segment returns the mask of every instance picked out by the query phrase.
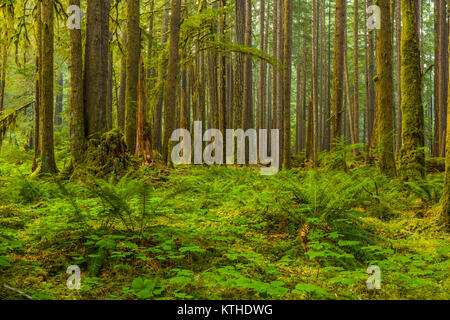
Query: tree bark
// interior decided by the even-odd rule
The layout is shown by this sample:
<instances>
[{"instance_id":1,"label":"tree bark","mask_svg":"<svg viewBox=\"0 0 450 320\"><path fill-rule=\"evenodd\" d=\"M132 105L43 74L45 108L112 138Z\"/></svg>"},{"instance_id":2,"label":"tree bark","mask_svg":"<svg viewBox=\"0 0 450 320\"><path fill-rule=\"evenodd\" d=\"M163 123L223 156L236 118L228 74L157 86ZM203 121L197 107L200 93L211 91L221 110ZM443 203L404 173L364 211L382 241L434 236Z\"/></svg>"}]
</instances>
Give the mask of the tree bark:
<instances>
[{"instance_id":1,"label":"tree bark","mask_svg":"<svg viewBox=\"0 0 450 320\"><path fill-rule=\"evenodd\" d=\"M246 130L253 128L253 88L252 63L252 59L250 55L244 55L244 77L243 108L242 121L243 129ZM245 46L250 47L252 46L252 4L251 0L245 0L245 33L244 40Z\"/></svg>"},{"instance_id":2,"label":"tree bark","mask_svg":"<svg viewBox=\"0 0 450 320\"><path fill-rule=\"evenodd\" d=\"M398 152L402 146L402 114L401 105L402 101L401 80L401 32L402 28L401 23L402 16L401 15L401 0L396 0L396 34L397 56L397 129L396 140L397 138L396 144Z\"/></svg>"},{"instance_id":3,"label":"tree bark","mask_svg":"<svg viewBox=\"0 0 450 320\"><path fill-rule=\"evenodd\" d=\"M283 38L284 42L284 47L283 51L284 55L283 82L283 128L283 168L288 170L291 166L291 124L290 120L291 102L291 80L292 58L292 0L284 0L284 15L283 24L284 34Z\"/></svg>"},{"instance_id":4,"label":"tree bark","mask_svg":"<svg viewBox=\"0 0 450 320\"><path fill-rule=\"evenodd\" d=\"M154 149L161 153L162 151L162 114L164 99L165 84L164 83L166 77L167 67L167 56L161 55L159 60L160 64L158 72L158 84L161 88L154 113L153 114L153 126L152 141L152 145ZM169 19L169 9L170 3L168 0L165 7L164 20L162 31L162 43L164 47L167 42L167 38Z\"/></svg>"},{"instance_id":5,"label":"tree bark","mask_svg":"<svg viewBox=\"0 0 450 320\"><path fill-rule=\"evenodd\" d=\"M54 0L43 0L42 5L42 79L42 84L40 118L40 129L41 163L39 173L46 173L55 174L57 171L54 150L53 123L53 113L54 105L53 94L54 86L53 82L54 78L53 74L54 50L54 16L53 12Z\"/></svg>"},{"instance_id":6,"label":"tree bark","mask_svg":"<svg viewBox=\"0 0 450 320\"><path fill-rule=\"evenodd\" d=\"M127 3L127 20L126 71L126 98L125 121L125 142L130 153L134 154L136 150L137 113L138 88L139 74L140 41L140 0L129 0Z\"/></svg>"},{"instance_id":7,"label":"tree bark","mask_svg":"<svg viewBox=\"0 0 450 320\"><path fill-rule=\"evenodd\" d=\"M125 123L126 89L126 41L126 29L122 33L122 43L123 51L121 59L120 80L120 85L118 99L117 120L117 124L120 129L124 132L125 128Z\"/></svg>"},{"instance_id":8,"label":"tree bark","mask_svg":"<svg viewBox=\"0 0 450 320\"><path fill-rule=\"evenodd\" d=\"M358 0L354 0L354 53L353 51L354 59L353 61L354 65L354 76L353 109L353 124L355 140L354 142L355 144L359 143L359 98L359 26L358 28L359 20L359 12L358 14L359 9ZM360 150L356 150L357 152Z\"/></svg>"},{"instance_id":9,"label":"tree bark","mask_svg":"<svg viewBox=\"0 0 450 320\"><path fill-rule=\"evenodd\" d=\"M41 30L42 26L41 19L41 2L36 2L35 25L36 51L35 55L36 57L35 92L34 117L34 139L35 143L32 170L33 173L37 168L37 159L40 154L40 144L39 139L40 131L39 127L40 121L40 108L41 76L41 72L42 42L42 34ZM84 118L83 123L84 125ZM84 130L83 135L84 137ZM0 145L1 147L1 140Z\"/></svg>"},{"instance_id":10,"label":"tree bark","mask_svg":"<svg viewBox=\"0 0 450 320\"><path fill-rule=\"evenodd\" d=\"M425 153L424 149L425 145L424 130L424 112L422 102L422 77L420 65L420 49L417 41L418 37L416 25L417 21L416 17L417 11L415 0L402 0L402 17L403 27L402 31L401 54L402 58L401 65L402 116L403 120L403 145L400 154L400 166L399 170L403 179L407 180L411 180L424 178L426 173L425 166Z\"/></svg>"},{"instance_id":11,"label":"tree bark","mask_svg":"<svg viewBox=\"0 0 450 320\"><path fill-rule=\"evenodd\" d=\"M442 221L446 226L448 232L450 229L450 130L447 130L446 143L446 168L443 195L441 200L442 204ZM450 128L450 114L447 114L447 128ZM449 81L448 93L449 95L447 100L450 104L450 83ZM450 66L450 62L448 65ZM449 42L450 45L450 39ZM450 46L449 49L450 51Z\"/></svg>"},{"instance_id":12,"label":"tree bark","mask_svg":"<svg viewBox=\"0 0 450 320\"><path fill-rule=\"evenodd\" d=\"M395 176L396 172L395 158L394 155L395 150L394 145L394 112L395 104L394 97L393 68L393 48L392 25L390 5L390 0L377 0L377 4L380 8L381 12L381 29L377 30L377 48L376 52L377 62L376 91L377 101L377 114L378 128L377 136L379 151L378 155L379 159L379 167L381 172L389 176Z\"/></svg>"},{"instance_id":13,"label":"tree bark","mask_svg":"<svg viewBox=\"0 0 450 320\"><path fill-rule=\"evenodd\" d=\"M438 72L438 83L439 105L438 109L439 113L439 124L438 129L439 131L437 136L439 145L439 156L444 157L445 155L445 140L447 128L446 123L448 87L448 76L449 72L448 67L448 35L449 33L447 19L447 6L446 1L438 1L437 7L438 9L438 52L440 64Z\"/></svg>"},{"instance_id":14,"label":"tree bark","mask_svg":"<svg viewBox=\"0 0 450 320\"><path fill-rule=\"evenodd\" d=\"M70 87L69 110L70 116L71 150L72 164L76 165L82 161L85 150L85 128L84 113L83 86L83 72L82 49L82 40L81 29L70 30L70 63L69 67L70 79ZM80 6L80 0L70 0L70 5Z\"/></svg>"},{"instance_id":15,"label":"tree bark","mask_svg":"<svg viewBox=\"0 0 450 320\"><path fill-rule=\"evenodd\" d=\"M139 63L139 71L138 94L137 121L137 129L135 158L142 158L143 163L147 164L151 162L152 158L151 133L151 129L148 124L145 113L146 99L145 89L146 87L146 72L142 56L141 57Z\"/></svg>"},{"instance_id":16,"label":"tree bark","mask_svg":"<svg viewBox=\"0 0 450 320\"><path fill-rule=\"evenodd\" d=\"M258 131L265 128L266 118L266 77L267 65L265 61L261 60L259 64L259 76L258 99L258 104L257 127ZM266 50L265 45L265 0L260 0L260 50L262 51Z\"/></svg>"},{"instance_id":17,"label":"tree bark","mask_svg":"<svg viewBox=\"0 0 450 320\"><path fill-rule=\"evenodd\" d=\"M334 55L334 67L332 97L332 134L331 149L336 151L336 143L338 143L342 137L342 114L343 110L342 103L344 88L344 70L343 66L344 62L344 54L346 49L344 40L346 31L346 17L347 5L345 0L336 0L335 23Z\"/></svg>"},{"instance_id":18,"label":"tree bark","mask_svg":"<svg viewBox=\"0 0 450 320\"><path fill-rule=\"evenodd\" d=\"M236 53L235 56L234 84L233 97L233 112L234 116L233 121L233 127L236 129L241 128L243 124L242 120L244 112L243 113L244 91L244 74L245 70L244 59L244 55L241 53ZM245 45L245 29L246 21L245 17L246 9L246 0L236 0L235 5L235 17L236 41L238 45Z\"/></svg>"},{"instance_id":19,"label":"tree bark","mask_svg":"<svg viewBox=\"0 0 450 320\"><path fill-rule=\"evenodd\" d=\"M57 83L55 103L54 122L55 126L59 126L62 124L62 120L61 113L63 110L63 102L64 82L63 73L59 72L57 80Z\"/></svg>"},{"instance_id":20,"label":"tree bark","mask_svg":"<svg viewBox=\"0 0 450 320\"><path fill-rule=\"evenodd\" d=\"M169 58L168 63L167 84L165 101L164 124L163 156L163 160L167 163L171 163L169 148L171 144L170 139L175 126L174 119L175 110L177 99L178 70L179 64L179 52L180 22L181 0L171 0L170 35Z\"/></svg>"},{"instance_id":21,"label":"tree bark","mask_svg":"<svg viewBox=\"0 0 450 320\"><path fill-rule=\"evenodd\" d=\"M106 107L107 101L108 58L109 52L109 39L110 35L109 26L110 1L92 0L88 2L87 13L85 59L84 90L85 118L86 127L85 125L86 137L89 139L99 140L101 136L107 129Z\"/></svg>"}]
</instances>

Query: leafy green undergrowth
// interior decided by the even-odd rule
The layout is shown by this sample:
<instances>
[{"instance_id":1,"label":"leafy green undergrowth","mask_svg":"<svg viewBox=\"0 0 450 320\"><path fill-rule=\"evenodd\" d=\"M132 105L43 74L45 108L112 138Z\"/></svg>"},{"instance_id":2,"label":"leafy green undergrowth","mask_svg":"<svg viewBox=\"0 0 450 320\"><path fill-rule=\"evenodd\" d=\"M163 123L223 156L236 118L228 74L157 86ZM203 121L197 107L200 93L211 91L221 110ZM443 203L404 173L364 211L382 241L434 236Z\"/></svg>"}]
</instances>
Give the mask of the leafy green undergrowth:
<instances>
[{"instance_id":1,"label":"leafy green undergrowth","mask_svg":"<svg viewBox=\"0 0 450 320\"><path fill-rule=\"evenodd\" d=\"M449 236L441 228L435 213L442 186L442 175L434 175L419 183L405 183L378 175L376 168L356 167L346 172L321 169L295 169L272 176L261 176L256 168L208 167L181 167L168 171L155 167L141 168L123 177L112 176L105 180L88 178L83 182L70 182L51 177L31 178L23 174L30 171L25 162L16 168L17 160L4 157L0 164L0 299L24 299L21 295L2 286L15 288L36 299L449 299ZM68 290L66 283L69 276L66 271L70 265L78 265L81 270L81 290ZM370 275L365 272L371 264L381 268L381 290L368 290L366 282Z\"/></svg>"}]
</instances>

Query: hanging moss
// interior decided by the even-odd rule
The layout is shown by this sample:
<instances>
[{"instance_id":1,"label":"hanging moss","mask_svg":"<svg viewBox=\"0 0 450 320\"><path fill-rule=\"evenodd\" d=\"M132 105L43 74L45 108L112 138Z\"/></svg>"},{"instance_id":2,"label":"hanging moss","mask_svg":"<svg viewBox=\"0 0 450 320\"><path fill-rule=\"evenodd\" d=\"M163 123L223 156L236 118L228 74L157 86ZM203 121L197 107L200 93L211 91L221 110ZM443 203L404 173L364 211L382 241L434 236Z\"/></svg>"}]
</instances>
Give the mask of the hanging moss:
<instances>
[{"instance_id":1,"label":"hanging moss","mask_svg":"<svg viewBox=\"0 0 450 320\"><path fill-rule=\"evenodd\" d=\"M19 115L20 115L20 112L24 111L28 108L32 106L34 103L34 101L26 104L14 110L3 116L0 116L0 140L1 142L4 138L7 132L14 128Z\"/></svg>"}]
</instances>

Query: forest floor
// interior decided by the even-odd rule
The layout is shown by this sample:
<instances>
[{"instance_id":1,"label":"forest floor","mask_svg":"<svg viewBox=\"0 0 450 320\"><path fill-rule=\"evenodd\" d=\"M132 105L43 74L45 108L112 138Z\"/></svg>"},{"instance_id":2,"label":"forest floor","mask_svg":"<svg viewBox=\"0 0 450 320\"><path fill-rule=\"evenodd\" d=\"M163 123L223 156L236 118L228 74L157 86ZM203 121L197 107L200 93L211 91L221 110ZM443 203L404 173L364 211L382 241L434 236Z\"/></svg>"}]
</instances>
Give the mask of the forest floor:
<instances>
[{"instance_id":1,"label":"forest floor","mask_svg":"<svg viewBox=\"0 0 450 320\"><path fill-rule=\"evenodd\" d=\"M389 179L379 174L376 168L354 165L347 171L333 171L322 168L284 171L275 176L261 176L256 168L235 168L192 166L169 170L155 166L135 169L126 176L71 182L50 177L30 178L31 155L12 149L5 148L0 159L0 299L25 299L24 293L35 299L450 299L449 235L442 230L435 212L443 184L443 174L433 174L423 181L412 183ZM75 264L81 268L81 290L68 290L66 268ZM370 265L379 266L381 274L381 290L369 290L366 283L370 275L366 271Z\"/></svg>"}]
</instances>

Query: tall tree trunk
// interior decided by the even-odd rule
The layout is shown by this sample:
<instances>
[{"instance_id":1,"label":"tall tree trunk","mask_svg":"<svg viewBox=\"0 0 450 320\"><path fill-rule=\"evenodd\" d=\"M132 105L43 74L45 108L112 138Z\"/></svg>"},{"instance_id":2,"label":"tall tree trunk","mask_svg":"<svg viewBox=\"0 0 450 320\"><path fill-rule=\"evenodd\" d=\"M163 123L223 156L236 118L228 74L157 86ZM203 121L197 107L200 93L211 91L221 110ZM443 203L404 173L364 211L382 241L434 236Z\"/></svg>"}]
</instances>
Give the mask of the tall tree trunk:
<instances>
[{"instance_id":1,"label":"tall tree trunk","mask_svg":"<svg viewBox=\"0 0 450 320\"><path fill-rule=\"evenodd\" d=\"M367 108L367 146L366 153L370 160L370 151L373 145L374 136L375 120L376 98L374 78L375 76L375 60L374 54L375 50L374 39L375 30L368 30L368 37L369 38L368 45L368 90L369 93L368 98L369 102ZM369 5L373 4L373 0L369 0Z\"/></svg>"},{"instance_id":2,"label":"tall tree trunk","mask_svg":"<svg viewBox=\"0 0 450 320\"><path fill-rule=\"evenodd\" d=\"M347 125L348 122L348 131L350 132L351 142L352 144L356 144L356 137L354 123L355 122L354 117L354 109L352 109L351 96L351 95L348 66L348 56L346 52L344 55L345 85L345 100L347 108L346 111L348 114L348 120L346 117L344 120Z\"/></svg>"},{"instance_id":3,"label":"tall tree trunk","mask_svg":"<svg viewBox=\"0 0 450 320\"><path fill-rule=\"evenodd\" d=\"M64 82L63 73L59 72L57 80L56 96L55 101L55 105L54 122L55 126L59 126L62 124L62 120L61 113L63 110L63 100L64 86Z\"/></svg>"},{"instance_id":4,"label":"tall tree trunk","mask_svg":"<svg viewBox=\"0 0 450 320\"><path fill-rule=\"evenodd\" d=\"M277 86L278 94L276 98L277 99L276 120L276 128L280 130L280 139L279 144L280 150L284 150L284 140L283 136L284 128L284 118L283 114L284 108L284 98L283 100L284 92L284 88L282 68L277 69ZM277 12L278 16L277 39L277 47L278 60L281 62L280 67L284 66L284 50L283 27L284 5L283 0L279 0L277 4L278 4L278 8ZM283 162L283 152L280 152L280 159L279 163L282 164Z\"/></svg>"},{"instance_id":5,"label":"tall tree trunk","mask_svg":"<svg viewBox=\"0 0 450 320\"><path fill-rule=\"evenodd\" d=\"M83 86L83 72L82 49L82 40L81 29L70 30L70 63L69 67L70 77L70 94L69 103L70 121L71 143L71 150L72 164L75 165L82 162L83 155L85 150L85 128L84 113ZM80 0L70 0L70 5L80 6Z\"/></svg>"},{"instance_id":6,"label":"tall tree trunk","mask_svg":"<svg viewBox=\"0 0 450 320\"><path fill-rule=\"evenodd\" d=\"M402 28L401 19L402 19L401 14L401 0L396 0L396 34L397 56L397 131L396 140L397 138L396 144L398 152L402 146L402 114L401 105L402 101L401 82L401 32Z\"/></svg>"},{"instance_id":7,"label":"tall tree trunk","mask_svg":"<svg viewBox=\"0 0 450 320\"><path fill-rule=\"evenodd\" d=\"M101 135L106 131L107 127L106 109L107 99L108 59L109 52L109 39L110 35L109 26L110 1L92 0L88 2L87 14L85 60L84 89L85 119L86 127L85 125L86 137L89 139L100 139Z\"/></svg>"},{"instance_id":8,"label":"tall tree trunk","mask_svg":"<svg viewBox=\"0 0 450 320\"><path fill-rule=\"evenodd\" d=\"M234 116L233 121L233 127L236 129L242 127L243 108L244 94L244 69L244 55L241 53L236 53L235 58L234 82L233 99L233 112ZM246 21L245 17L246 9L246 0L236 0L235 5L235 17L236 41L238 45L245 45L245 29Z\"/></svg>"},{"instance_id":9,"label":"tall tree trunk","mask_svg":"<svg viewBox=\"0 0 450 320\"><path fill-rule=\"evenodd\" d=\"M284 55L283 82L283 128L283 169L289 169L291 165L291 124L290 120L291 112L291 83L292 57L292 0L284 0L284 17L283 21L284 37L283 35L284 47L283 51Z\"/></svg>"},{"instance_id":10,"label":"tall tree trunk","mask_svg":"<svg viewBox=\"0 0 450 320\"><path fill-rule=\"evenodd\" d=\"M207 71L208 79L209 105L210 109L211 127L216 129L219 128L219 121L218 82L218 61L216 49L212 49L207 51L208 73ZM217 33L217 25L213 25L211 29L212 33L215 34ZM217 9L218 5L215 1L212 5L212 8Z\"/></svg>"},{"instance_id":11,"label":"tall tree trunk","mask_svg":"<svg viewBox=\"0 0 450 320\"><path fill-rule=\"evenodd\" d=\"M106 111L107 121L107 129L108 131L112 130L113 126L113 93L114 89L113 82L113 51L111 50L108 56L108 69L107 90L107 107Z\"/></svg>"},{"instance_id":12,"label":"tall tree trunk","mask_svg":"<svg viewBox=\"0 0 450 320\"><path fill-rule=\"evenodd\" d=\"M319 102L318 91L318 64L319 64L317 60L319 56L318 51L318 0L312 0L312 25L311 29L312 35L312 66L311 79L313 112L312 117L313 121L312 150L311 156L311 160L315 163L317 159L319 138L318 134L319 130L318 115L318 106Z\"/></svg>"},{"instance_id":13,"label":"tall tree trunk","mask_svg":"<svg viewBox=\"0 0 450 320\"><path fill-rule=\"evenodd\" d=\"M146 84L146 72L143 60L142 55L141 55L139 63L139 71L138 94L137 119L136 145L135 158L142 158L143 163L147 164L151 162L152 158L151 133L151 129L148 124L145 112L146 102L146 96L145 92Z\"/></svg>"},{"instance_id":14,"label":"tall tree trunk","mask_svg":"<svg viewBox=\"0 0 450 320\"><path fill-rule=\"evenodd\" d=\"M259 66L259 75L258 98L258 102L257 129L264 129L266 120L266 75L267 65L265 61L261 60ZM266 51L265 44L265 0L260 0L260 51Z\"/></svg>"},{"instance_id":15,"label":"tall tree trunk","mask_svg":"<svg viewBox=\"0 0 450 320\"><path fill-rule=\"evenodd\" d=\"M243 110L242 121L243 129L246 130L253 128L253 93L252 59L250 55L244 55L244 81L243 104ZM252 47L252 4L251 0L245 0L245 31L244 42L247 47Z\"/></svg>"},{"instance_id":16,"label":"tall tree trunk","mask_svg":"<svg viewBox=\"0 0 450 320\"><path fill-rule=\"evenodd\" d=\"M273 73L272 96L272 119L271 128L277 128L277 119L278 97L278 90L279 92L278 83L278 74L277 67L273 66L272 69ZM282 0L273 0L273 42L272 40L273 46L273 50L272 54L274 57L278 57L278 1Z\"/></svg>"},{"instance_id":17,"label":"tall tree trunk","mask_svg":"<svg viewBox=\"0 0 450 320\"><path fill-rule=\"evenodd\" d=\"M226 53L219 53L219 65L218 88L218 95L219 123L219 129L222 133L227 131L226 130L229 126L227 110L227 60ZM225 36L226 24L226 13L221 13L219 20L219 36L221 41L225 42L226 40ZM220 0L219 3L220 8L222 9L226 7L226 0ZM225 162L225 154L224 156L224 164ZM225 144L225 150L226 148L226 142Z\"/></svg>"},{"instance_id":18,"label":"tall tree trunk","mask_svg":"<svg viewBox=\"0 0 450 320\"><path fill-rule=\"evenodd\" d=\"M53 82L54 78L53 74L54 50L54 16L53 12L54 0L43 0L42 5L42 79L41 105L40 116L40 134L41 156L41 164L39 173L48 173L53 174L57 172L54 150L53 121L53 113L54 105L53 94L54 86Z\"/></svg>"},{"instance_id":19,"label":"tall tree trunk","mask_svg":"<svg viewBox=\"0 0 450 320\"><path fill-rule=\"evenodd\" d=\"M162 151L162 113L164 100L164 96L165 86L164 82L166 78L167 66L167 58L163 54L160 58L160 66L158 72L158 84L161 88L158 99L156 104L156 108L153 114L153 124L152 145L154 149L161 153ZM162 31L162 43L164 47L167 42L168 36L167 38L169 19L169 8L171 2L167 1L165 6L164 21Z\"/></svg>"},{"instance_id":20,"label":"tall tree trunk","mask_svg":"<svg viewBox=\"0 0 450 320\"><path fill-rule=\"evenodd\" d=\"M138 87L139 75L140 40L140 0L129 0L127 3L127 21L126 70L126 99L125 122L125 142L130 153L134 154L136 149L137 114Z\"/></svg>"},{"instance_id":21,"label":"tall tree trunk","mask_svg":"<svg viewBox=\"0 0 450 320\"><path fill-rule=\"evenodd\" d=\"M441 200L442 204L442 211L441 213L443 222L446 226L448 232L450 229L450 130L447 130L446 143L446 168L443 195ZM450 128L450 114L447 114L447 128ZM449 95L447 100L449 105L450 101L450 83L449 81L448 93ZM450 62L448 65L450 66ZM449 42L450 45L450 39ZM450 46L449 49L450 51Z\"/></svg>"},{"instance_id":22,"label":"tall tree trunk","mask_svg":"<svg viewBox=\"0 0 450 320\"><path fill-rule=\"evenodd\" d=\"M3 111L4 107L5 92L6 82L6 74L9 46L7 37L3 39L5 43L1 45L0 46L0 52L1 56L0 57L1 61L0 66L0 112Z\"/></svg>"},{"instance_id":23,"label":"tall tree trunk","mask_svg":"<svg viewBox=\"0 0 450 320\"><path fill-rule=\"evenodd\" d=\"M302 91L302 112L301 131L302 141L301 150L306 150L307 154L309 151L306 145L307 143L307 115L308 111L307 100L307 59L308 55L307 46L307 39L305 35L303 38L303 67L302 84L303 88ZM307 155L305 159L310 159Z\"/></svg>"},{"instance_id":24,"label":"tall tree trunk","mask_svg":"<svg viewBox=\"0 0 450 320\"><path fill-rule=\"evenodd\" d=\"M392 177L396 174L396 169L394 153L394 112L395 104L394 97L393 68L393 48L392 25L390 5L390 0L377 0L377 4L380 8L381 12L381 29L377 30L377 48L376 52L377 60L376 92L377 100L377 112L378 130L377 134L378 138L379 155L379 165L381 172Z\"/></svg>"},{"instance_id":25,"label":"tall tree trunk","mask_svg":"<svg viewBox=\"0 0 450 320\"><path fill-rule=\"evenodd\" d=\"M325 126L325 138L326 138L325 148L328 152L330 150L331 138L331 121L330 123L331 115L331 106L332 94L331 90L332 84L331 85L332 80L331 59L331 33L332 28L331 23L331 4L328 9L328 36L327 43L328 41L327 50L327 88L326 92L327 96L326 95L327 103L326 117Z\"/></svg>"},{"instance_id":26,"label":"tall tree trunk","mask_svg":"<svg viewBox=\"0 0 450 320\"><path fill-rule=\"evenodd\" d=\"M300 62L297 62L296 65L296 112L295 133L296 137L295 142L295 153L296 155L300 154L302 141L301 131L302 117L302 112L301 99L302 95L301 88L301 66Z\"/></svg>"},{"instance_id":27,"label":"tall tree trunk","mask_svg":"<svg viewBox=\"0 0 450 320\"><path fill-rule=\"evenodd\" d=\"M344 40L346 31L346 19L347 5L345 0L336 0L335 23L334 55L333 79L332 100L332 110L333 114L332 123L332 137L331 146L332 150L336 150L336 145L342 137L342 114L343 110L342 103L344 88L344 56L346 48Z\"/></svg>"},{"instance_id":28,"label":"tall tree trunk","mask_svg":"<svg viewBox=\"0 0 450 320\"><path fill-rule=\"evenodd\" d=\"M117 119L117 124L120 129L124 132L125 128L125 123L126 89L126 41L126 30L123 30L122 35L122 46L124 51L122 54L121 60L120 79L120 85L118 98Z\"/></svg>"},{"instance_id":29,"label":"tall tree trunk","mask_svg":"<svg viewBox=\"0 0 450 320\"><path fill-rule=\"evenodd\" d=\"M35 26L36 50L35 56L36 61L35 88L34 120L34 138L35 144L33 160L32 171L33 173L37 168L37 159L40 154L40 144L39 139L40 131L39 127L40 121L40 108L41 102L40 98L41 86L41 72L42 42L42 34L41 30L42 26L41 19L41 2L36 2L35 22ZM82 133L84 138L84 130ZM83 119L83 126L84 124L84 117ZM1 147L1 140L0 145Z\"/></svg>"},{"instance_id":30,"label":"tall tree trunk","mask_svg":"<svg viewBox=\"0 0 450 320\"><path fill-rule=\"evenodd\" d=\"M440 135L441 130L440 115L440 109L441 105L440 100L440 85L439 81L441 72L442 74L442 69L440 65L440 51L439 49L441 40L440 33L439 15L440 5L441 1L435 0L434 10L435 20L434 28L435 34L435 47L434 54L435 58L434 77L434 133L432 149L432 154L434 157L438 157L440 153Z\"/></svg>"},{"instance_id":31,"label":"tall tree trunk","mask_svg":"<svg viewBox=\"0 0 450 320\"><path fill-rule=\"evenodd\" d=\"M417 21L416 17L417 11L415 0L402 0L402 20L403 24L401 50L402 61L401 66L401 77L403 128L403 145L400 154L400 172L404 180L425 178L425 153L424 148L425 144L424 131L424 112L422 102L422 76L420 68L420 51L417 39L418 37L416 25Z\"/></svg>"},{"instance_id":32,"label":"tall tree trunk","mask_svg":"<svg viewBox=\"0 0 450 320\"><path fill-rule=\"evenodd\" d=\"M355 139L354 143L359 143L359 82L359 26L358 28L359 20L359 12L358 14L359 9L358 0L354 0L354 53L353 51L354 59L354 76L353 109L353 124Z\"/></svg>"},{"instance_id":33,"label":"tall tree trunk","mask_svg":"<svg viewBox=\"0 0 450 320\"><path fill-rule=\"evenodd\" d=\"M440 64L439 67L438 75L439 113L439 125L438 129L439 131L438 135L439 143L439 156L444 157L445 155L445 140L447 127L446 124L447 104L448 76L449 72L448 67L448 35L449 33L447 19L447 6L446 1L438 1L438 28L439 32L438 35L439 39L438 46L438 52Z\"/></svg>"},{"instance_id":34,"label":"tall tree trunk","mask_svg":"<svg viewBox=\"0 0 450 320\"><path fill-rule=\"evenodd\" d=\"M180 21L181 1L179 0L171 0L170 35L169 58L168 63L167 84L165 100L164 125L163 154L163 159L166 163L170 163L170 153L169 149L171 144L170 139L175 125L174 121L175 107L177 103L177 88L178 80L179 54Z\"/></svg>"},{"instance_id":35,"label":"tall tree trunk","mask_svg":"<svg viewBox=\"0 0 450 320\"><path fill-rule=\"evenodd\" d=\"M8 51L9 46L7 42L8 40L6 36L4 40L5 44L0 45L0 52L1 56L0 57L1 61L0 66L0 112L3 111L4 107L5 92L6 82L6 74L8 55Z\"/></svg>"}]
</instances>

